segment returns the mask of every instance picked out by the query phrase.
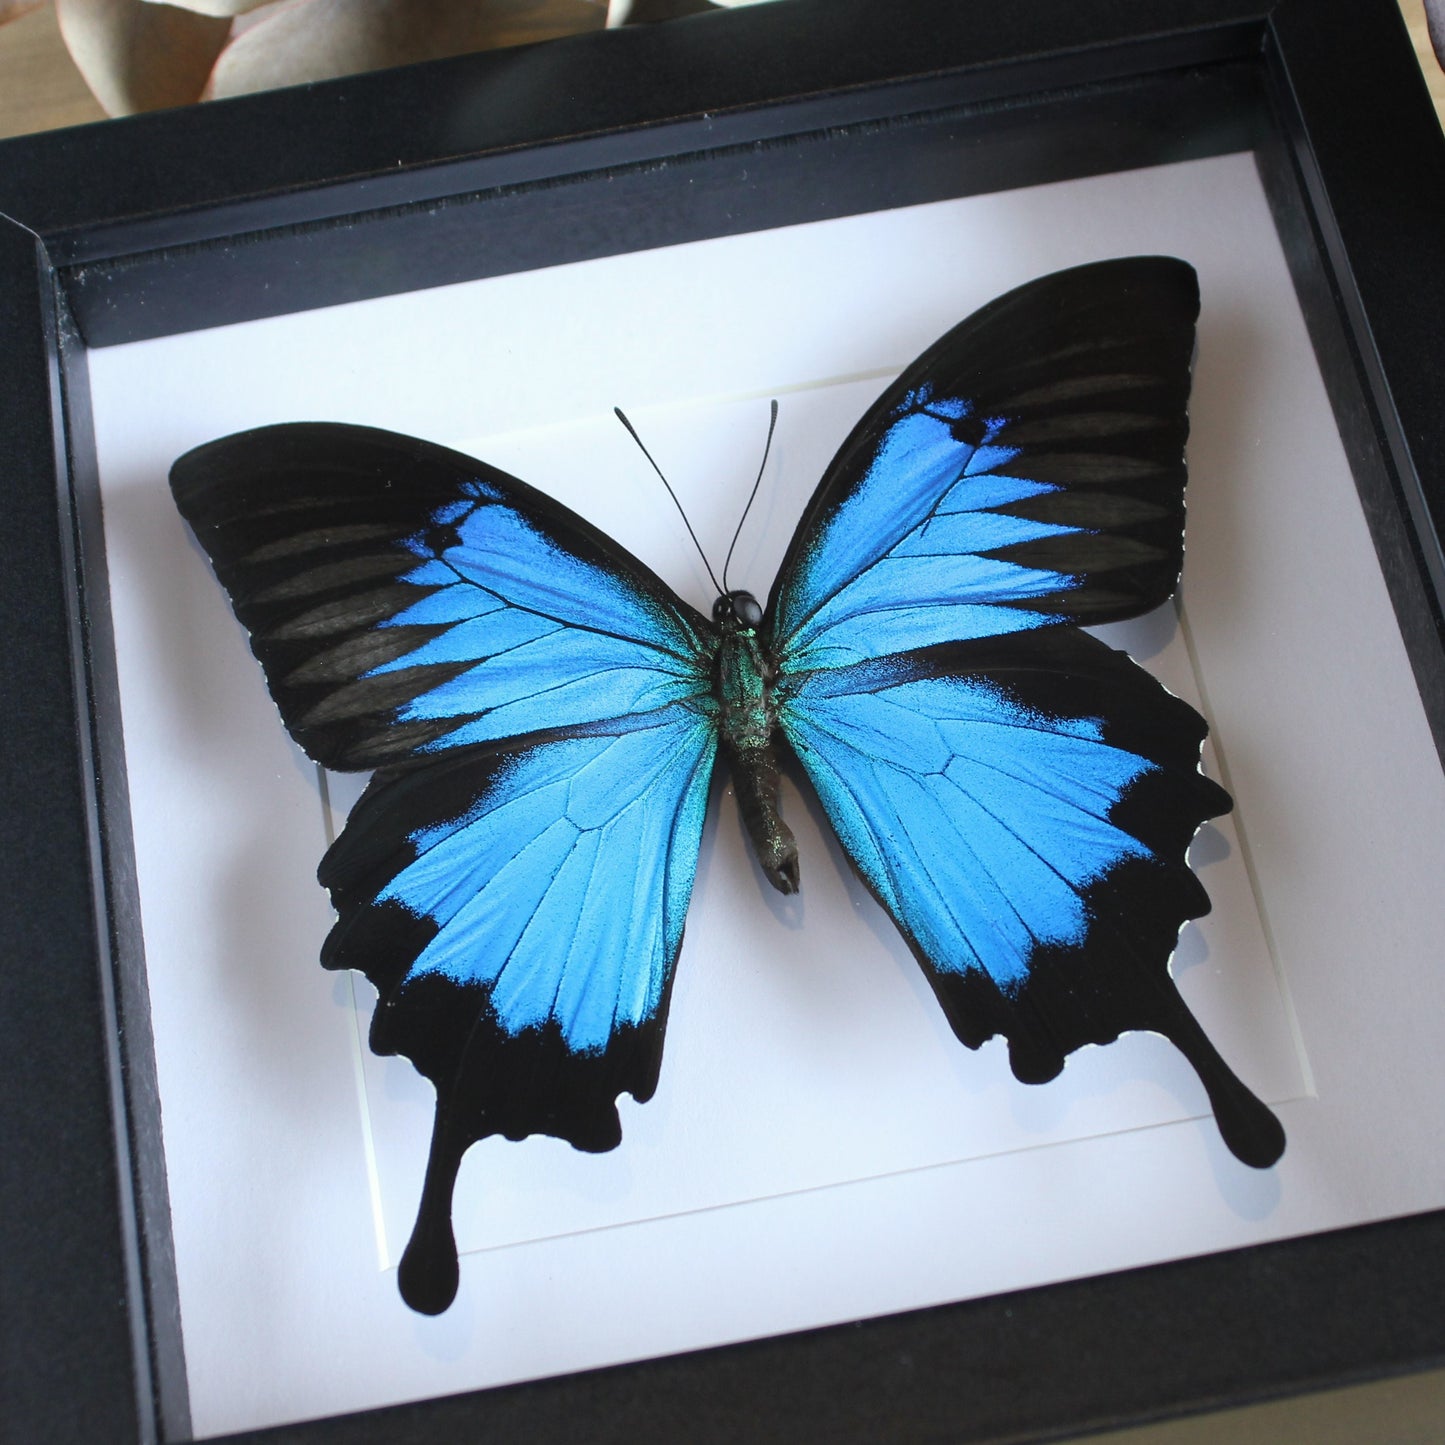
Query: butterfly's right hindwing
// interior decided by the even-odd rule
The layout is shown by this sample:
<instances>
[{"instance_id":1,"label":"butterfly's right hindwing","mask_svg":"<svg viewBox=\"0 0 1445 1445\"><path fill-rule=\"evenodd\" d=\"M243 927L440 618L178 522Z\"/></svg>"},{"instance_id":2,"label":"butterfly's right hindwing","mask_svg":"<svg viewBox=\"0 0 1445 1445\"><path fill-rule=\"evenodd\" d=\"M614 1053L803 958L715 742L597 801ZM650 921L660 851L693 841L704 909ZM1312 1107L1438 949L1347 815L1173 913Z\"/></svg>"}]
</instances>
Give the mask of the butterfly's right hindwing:
<instances>
[{"instance_id":1,"label":"butterfly's right hindwing","mask_svg":"<svg viewBox=\"0 0 1445 1445\"><path fill-rule=\"evenodd\" d=\"M1204 720L1122 653L1071 627L1007 638L974 640L803 676L783 684L782 724L853 864L908 940L960 1040L974 1049L995 1034L1007 1038L1015 1076L1033 1084L1055 1077L1068 1054L1086 1044L1110 1042L1129 1030L1152 1030L1170 1039L1198 1070L1226 1141L1239 1157L1258 1166L1273 1164L1284 1144L1280 1126L1215 1052L1175 989L1167 969L1182 925L1210 908L1206 892L1188 865L1187 851L1201 823L1230 809L1230 798L1198 769Z\"/></svg>"}]
</instances>

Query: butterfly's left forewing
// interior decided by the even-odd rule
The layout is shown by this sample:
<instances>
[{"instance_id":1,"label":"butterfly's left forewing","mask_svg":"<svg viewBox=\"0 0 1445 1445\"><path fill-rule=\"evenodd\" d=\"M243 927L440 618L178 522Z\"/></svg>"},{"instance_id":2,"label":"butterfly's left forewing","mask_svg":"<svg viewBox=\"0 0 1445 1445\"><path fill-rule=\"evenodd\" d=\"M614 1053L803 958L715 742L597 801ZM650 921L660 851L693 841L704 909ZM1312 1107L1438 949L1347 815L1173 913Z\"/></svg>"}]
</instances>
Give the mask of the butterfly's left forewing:
<instances>
[{"instance_id":1,"label":"butterfly's left forewing","mask_svg":"<svg viewBox=\"0 0 1445 1445\"><path fill-rule=\"evenodd\" d=\"M489 466L418 440L364 428L304 423L226 437L178 460L172 490L229 592L291 735L327 767L379 769L319 870L339 915L322 961L364 972L380 992L371 1035L377 1052L405 1054L437 1087L437 1114L422 1207L399 1277L407 1301L429 1313L445 1308L456 1289L457 1261L450 1223L450 1194L462 1153L482 1136L547 1133L594 1151L618 1142L617 1096L651 1097L657 1078L671 982L693 880L717 736L711 681L712 627L639 562L567 509Z\"/></svg>"},{"instance_id":2,"label":"butterfly's left forewing","mask_svg":"<svg viewBox=\"0 0 1445 1445\"><path fill-rule=\"evenodd\" d=\"M652 710L705 689L711 627L647 568L570 510L494 467L419 439L363 427L304 423L269 427L220 439L184 455L172 467L172 491L231 597L288 729L309 755L331 768L366 769L426 757L448 749Z\"/></svg>"},{"instance_id":3,"label":"butterfly's left forewing","mask_svg":"<svg viewBox=\"0 0 1445 1445\"><path fill-rule=\"evenodd\" d=\"M1167 970L1181 925L1209 908L1185 855L1202 822L1229 809L1228 795L1198 771L1205 722L1128 659L1070 625L1121 621L1161 604L1173 593L1181 563L1189 375L1199 294L1191 268L1170 258L1131 258L1053 274L1000 298L950 332L906 371L846 440L804 513L764 619L778 668L779 725L812 780L848 856L910 943L960 1039L972 1047L1003 1034L1018 1078L1034 1083L1055 1075L1072 1049L1135 1029L1156 1029L1178 1045L1201 1075L1227 1143L1247 1163L1271 1164L1284 1145L1278 1123L1224 1065L1177 995Z\"/></svg>"}]
</instances>

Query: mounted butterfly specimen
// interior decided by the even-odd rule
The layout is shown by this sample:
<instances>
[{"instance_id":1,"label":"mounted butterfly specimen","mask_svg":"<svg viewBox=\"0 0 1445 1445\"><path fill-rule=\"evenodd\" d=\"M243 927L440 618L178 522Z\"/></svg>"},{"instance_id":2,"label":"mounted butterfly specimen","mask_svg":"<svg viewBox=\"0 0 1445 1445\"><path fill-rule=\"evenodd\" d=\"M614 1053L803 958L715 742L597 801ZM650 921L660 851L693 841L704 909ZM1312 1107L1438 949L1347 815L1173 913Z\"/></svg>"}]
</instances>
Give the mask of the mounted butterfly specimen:
<instances>
[{"instance_id":1,"label":"mounted butterfly specimen","mask_svg":"<svg viewBox=\"0 0 1445 1445\"><path fill-rule=\"evenodd\" d=\"M275 426L219 439L176 461L171 487L246 628L289 732L323 766L376 772L318 872L339 914L321 962L362 971L378 989L371 1047L407 1056L437 1087L436 1121L417 1223L398 1274L404 1299L423 1313L445 1310L458 1287L450 1201L462 1154L481 1137L550 1134L592 1152L619 1144L618 1095L651 1098L715 763L725 758L762 872L783 893L799 888L798 850L778 808L779 764L791 753L812 784L848 858L909 943L958 1038L972 1049L1001 1034L1018 1080L1046 1082L1077 1047L1148 1029L1171 1039L1201 1077L1226 1145L1248 1165L1270 1166L1285 1146L1280 1124L1229 1070L1176 993L1167 968L1182 924L1210 907L1185 855L1201 823L1230 809L1229 795L1199 771L1205 721L1129 659L1079 628L1141 615L1172 595L1182 563L1187 405L1199 292L1192 268L1171 258L1105 261L1041 278L997 299L941 338L890 386L844 441L803 513L765 607L746 591L724 591L705 616L586 520L488 464L407 436L329 423Z\"/></svg>"}]
</instances>

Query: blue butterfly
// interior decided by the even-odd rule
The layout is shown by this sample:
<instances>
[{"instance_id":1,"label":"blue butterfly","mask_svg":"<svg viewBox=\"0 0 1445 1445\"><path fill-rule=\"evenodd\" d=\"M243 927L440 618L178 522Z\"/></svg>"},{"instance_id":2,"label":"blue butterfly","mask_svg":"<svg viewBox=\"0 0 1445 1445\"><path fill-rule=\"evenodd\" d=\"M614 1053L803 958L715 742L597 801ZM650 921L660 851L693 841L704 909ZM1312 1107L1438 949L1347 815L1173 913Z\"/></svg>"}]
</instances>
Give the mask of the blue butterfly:
<instances>
[{"instance_id":1,"label":"blue butterfly","mask_svg":"<svg viewBox=\"0 0 1445 1445\"><path fill-rule=\"evenodd\" d=\"M1199 295L1193 269L1173 258L1107 261L1041 278L993 301L927 350L862 418L827 469L799 522L765 609L745 590L723 591L705 617L603 533L555 501L486 464L413 438L349 425L303 424L263 428L207 444L176 461L171 487L244 623L290 734L322 765L376 772L318 873L339 914L321 961L363 971L379 990L371 1047L407 1056L437 1087L436 1121L417 1224L398 1273L404 1299L424 1313L445 1310L458 1285L450 1199L462 1154L479 1138L547 1133L596 1152L620 1142L617 1096L652 1097L715 762L725 755L762 871L784 893L799 887L797 846L778 809L779 767L791 756L810 780L849 859L910 944L957 1036L972 1049L1002 1034L1019 1080L1048 1081L1073 1049L1143 1028L1170 1037L1200 1074L1228 1147L1257 1168L1274 1163L1285 1145L1279 1123L1226 1067L1176 993L1167 969L1182 924L1210 907L1185 855L1199 826L1232 804L1198 769L1205 722L1124 655L1079 629L1142 614L1170 597L1181 569L1188 389Z\"/></svg>"}]
</instances>

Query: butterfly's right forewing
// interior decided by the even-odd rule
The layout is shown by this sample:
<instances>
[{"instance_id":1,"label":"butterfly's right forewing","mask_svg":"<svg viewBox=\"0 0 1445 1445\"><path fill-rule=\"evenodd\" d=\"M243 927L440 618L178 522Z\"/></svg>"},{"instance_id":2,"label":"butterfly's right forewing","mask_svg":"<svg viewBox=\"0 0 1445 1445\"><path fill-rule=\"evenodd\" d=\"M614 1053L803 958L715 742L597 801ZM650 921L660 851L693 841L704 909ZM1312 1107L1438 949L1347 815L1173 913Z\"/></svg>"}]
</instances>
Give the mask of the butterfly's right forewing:
<instances>
[{"instance_id":1,"label":"butterfly's right forewing","mask_svg":"<svg viewBox=\"0 0 1445 1445\"><path fill-rule=\"evenodd\" d=\"M779 660L794 670L838 666L921 647L1072 621L1087 625L1133 617L1167 600L1177 582L1182 554L1187 406L1199 289L1192 268L1177 259L1157 257L1104 262L1044 277L989 304L948 333L911 365L860 421L832 461L799 523L769 602L767 625Z\"/></svg>"}]
</instances>

